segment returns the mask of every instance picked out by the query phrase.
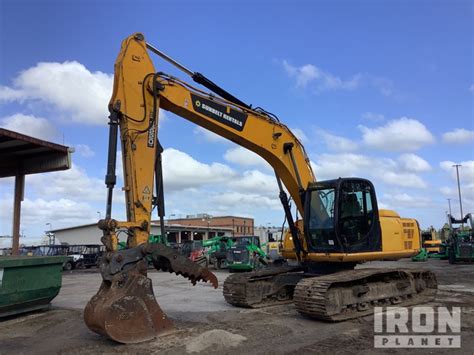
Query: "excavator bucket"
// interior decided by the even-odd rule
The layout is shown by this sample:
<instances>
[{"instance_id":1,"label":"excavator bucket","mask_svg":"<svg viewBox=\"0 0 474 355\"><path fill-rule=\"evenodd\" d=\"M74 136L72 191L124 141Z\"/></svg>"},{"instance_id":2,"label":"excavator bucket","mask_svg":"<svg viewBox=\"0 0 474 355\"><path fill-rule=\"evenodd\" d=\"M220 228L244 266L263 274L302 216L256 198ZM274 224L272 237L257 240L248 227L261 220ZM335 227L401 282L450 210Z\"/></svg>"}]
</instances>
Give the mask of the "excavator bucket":
<instances>
[{"instance_id":1,"label":"excavator bucket","mask_svg":"<svg viewBox=\"0 0 474 355\"><path fill-rule=\"evenodd\" d=\"M172 249L160 244L144 246L113 253L109 253L102 263L101 270L104 279L98 292L88 303L84 312L84 319L87 326L93 331L121 343L137 343L150 340L161 334L171 331L174 327L173 323L160 308L154 296L151 279L146 276L148 262L144 255L149 255L155 267L159 270L173 272L188 278L194 284L198 281L208 281L217 289L217 279L209 270L198 265L180 255ZM111 274L119 268L120 271Z\"/></svg>"},{"instance_id":2,"label":"excavator bucket","mask_svg":"<svg viewBox=\"0 0 474 355\"><path fill-rule=\"evenodd\" d=\"M95 332L101 334L121 343L135 343L149 340L160 334L173 329L173 323L162 311L155 299L151 280L145 276L135 271L131 271L126 275L120 274L111 282L104 280L97 294L90 300L85 309L84 318L88 327Z\"/></svg>"}]
</instances>

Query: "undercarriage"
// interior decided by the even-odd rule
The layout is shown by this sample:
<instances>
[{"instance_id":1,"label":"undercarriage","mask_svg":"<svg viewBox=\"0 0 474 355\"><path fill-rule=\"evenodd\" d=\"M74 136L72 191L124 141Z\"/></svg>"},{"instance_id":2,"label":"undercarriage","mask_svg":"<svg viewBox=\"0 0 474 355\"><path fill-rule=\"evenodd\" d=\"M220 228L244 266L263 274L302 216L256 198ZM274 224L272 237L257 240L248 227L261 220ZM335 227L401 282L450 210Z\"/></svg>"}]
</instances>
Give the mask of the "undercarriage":
<instances>
[{"instance_id":1,"label":"undercarriage","mask_svg":"<svg viewBox=\"0 0 474 355\"><path fill-rule=\"evenodd\" d=\"M316 319L328 321L342 321L371 314L376 306L387 306L392 305L405 306L429 302L434 299L437 289L437 283L435 275L431 272L426 270L391 269L369 269L347 270L324 275L317 275L313 273L305 272L300 268L287 268L276 268L238 275L231 275L224 283L224 296L227 302L235 306L253 308L263 307L294 302L296 308L301 314Z\"/></svg>"}]
</instances>

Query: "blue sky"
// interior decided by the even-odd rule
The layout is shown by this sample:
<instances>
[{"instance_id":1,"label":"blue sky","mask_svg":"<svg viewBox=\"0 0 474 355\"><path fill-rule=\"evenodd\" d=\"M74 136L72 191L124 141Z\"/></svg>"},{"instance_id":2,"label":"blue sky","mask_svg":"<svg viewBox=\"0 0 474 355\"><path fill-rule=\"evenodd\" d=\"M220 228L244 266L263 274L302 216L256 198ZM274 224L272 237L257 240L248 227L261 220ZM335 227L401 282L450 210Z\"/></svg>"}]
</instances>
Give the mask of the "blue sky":
<instances>
[{"instance_id":1,"label":"blue sky","mask_svg":"<svg viewBox=\"0 0 474 355\"><path fill-rule=\"evenodd\" d=\"M351 175L371 178L375 184L382 207L393 208L403 215L418 218L423 227L444 223L448 197L452 199L454 213L458 211L457 192L451 162L461 162L464 211L474 208L474 149L473 6L471 1L250 1L38 1L2 0L0 28L0 126L75 146L73 171L28 177L22 229L29 237L39 236L50 222L54 228L94 221L105 206L105 189L103 182L107 133L107 102L110 95L113 66L122 39L134 32L143 32L147 40L193 70L200 71L244 101L270 110L300 135L320 179ZM164 113L159 136L165 148L167 210L169 214L182 215L203 212L254 216L257 224L281 224L283 218L271 170L256 157L208 134L170 113ZM2 210L0 234L10 234L11 180L4 179L0 181ZM154 58L156 69L190 80L161 60ZM123 217L123 203L117 198L116 217ZM181 167L193 170L194 180ZM228 184L229 177L241 184Z\"/></svg>"}]
</instances>

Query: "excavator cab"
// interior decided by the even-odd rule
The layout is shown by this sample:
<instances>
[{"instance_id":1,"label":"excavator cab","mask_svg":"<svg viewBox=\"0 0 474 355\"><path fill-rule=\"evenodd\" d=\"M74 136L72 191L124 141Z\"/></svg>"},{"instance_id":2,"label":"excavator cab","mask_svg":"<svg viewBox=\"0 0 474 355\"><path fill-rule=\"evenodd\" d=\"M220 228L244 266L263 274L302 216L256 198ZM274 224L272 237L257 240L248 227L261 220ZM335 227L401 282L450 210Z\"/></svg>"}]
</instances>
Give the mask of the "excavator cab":
<instances>
[{"instance_id":1,"label":"excavator cab","mask_svg":"<svg viewBox=\"0 0 474 355\"><path fill-rule=\"evenodd\" d=\"M346 253L376 251L381 250L381 231L374 185L369 180L358 178L340 178L333 180L321 181L310 185L305 194L305 232L308 243L309 250L313 252L339 252Z\"/></svg>"}]
</instances>

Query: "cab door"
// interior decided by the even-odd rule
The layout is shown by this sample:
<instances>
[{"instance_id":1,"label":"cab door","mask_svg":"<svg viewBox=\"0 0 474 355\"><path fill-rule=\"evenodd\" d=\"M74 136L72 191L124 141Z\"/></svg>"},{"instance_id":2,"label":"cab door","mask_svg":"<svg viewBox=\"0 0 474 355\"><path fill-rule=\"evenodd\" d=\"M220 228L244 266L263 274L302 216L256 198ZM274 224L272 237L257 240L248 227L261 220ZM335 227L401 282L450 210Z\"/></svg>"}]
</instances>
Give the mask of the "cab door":
<instances>
[{"instance_id":1,"label":"cab door","mask_svg":"<svg viewBox=\"0 0 474 355\"><path fill-rule=\"evenodd\" d=\"M377 201L373 185L370 181L363 179L340 179L338 189L338 201L337 212L336 233L344 251L345 252L362 252L377 251L382 250L380 221L379 221Z\"/></svg>"}]
</instances>

